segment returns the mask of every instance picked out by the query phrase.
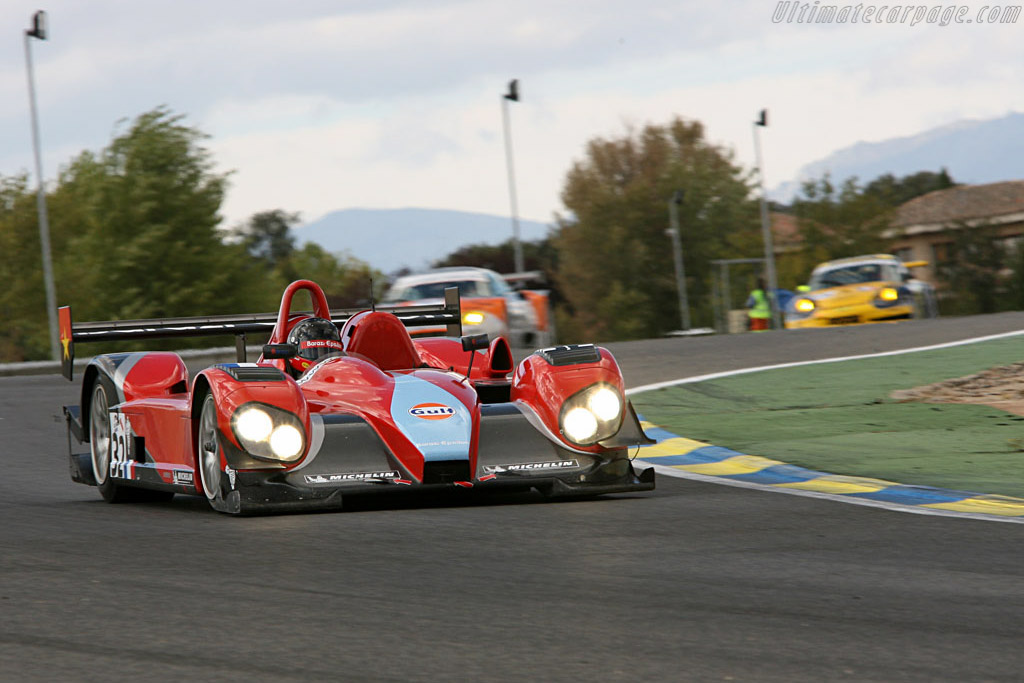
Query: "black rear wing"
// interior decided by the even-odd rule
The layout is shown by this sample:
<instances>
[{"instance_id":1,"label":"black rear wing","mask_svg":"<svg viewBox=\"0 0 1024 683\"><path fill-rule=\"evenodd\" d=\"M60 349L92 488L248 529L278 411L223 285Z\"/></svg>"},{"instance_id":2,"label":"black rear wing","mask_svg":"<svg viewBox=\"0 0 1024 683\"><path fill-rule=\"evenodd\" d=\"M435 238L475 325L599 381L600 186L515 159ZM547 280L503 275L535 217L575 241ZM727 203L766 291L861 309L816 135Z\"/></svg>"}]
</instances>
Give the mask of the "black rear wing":
<instances>
[{"instance_id":1,"label":"black rear wing","mask_svg":"<svg viewBox=\"0 0 1024 683\"><path fill-rule=\"evenodd\" d=\"M72 323L70 305L58 308L62 361L62 375L72 381L76 344L87 343L231 335L235 336L238 362L246 362L246 334L272 333L277 321L279 313L272 313L157 319ZM408 327L445 326L447 336L458 337L462 336L462 322L459 296L457 287L445 288L445 301L443 306L410 306L390 311ZM331 321L340 326L358 312L366 309L330 310Z\"/></svg>"}]
</instances>

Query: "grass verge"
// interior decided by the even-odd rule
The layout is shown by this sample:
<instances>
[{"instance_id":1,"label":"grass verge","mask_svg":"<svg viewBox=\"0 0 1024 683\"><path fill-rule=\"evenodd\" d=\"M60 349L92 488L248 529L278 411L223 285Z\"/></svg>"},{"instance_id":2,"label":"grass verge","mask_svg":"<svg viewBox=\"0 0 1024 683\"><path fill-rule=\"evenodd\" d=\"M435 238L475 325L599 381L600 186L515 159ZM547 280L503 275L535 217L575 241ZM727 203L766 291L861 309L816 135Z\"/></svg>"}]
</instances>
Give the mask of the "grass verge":
<instances>
[{"instance_id":1,"label":"grass verge","mask_svg":"<svg viewBox=\"0 0 1024 683\"><path fill-rule=\"evenodd\" d=\"M1024 339L1010 338L931 351L772 370L684 385L634 395L630 398L643 417L682 436L824 472L886 479L900 483L1024 497L1024 418L982 405L903 403L889 399L890 392L971 374L1024 359Z\"/></svg>"}]
</instances>

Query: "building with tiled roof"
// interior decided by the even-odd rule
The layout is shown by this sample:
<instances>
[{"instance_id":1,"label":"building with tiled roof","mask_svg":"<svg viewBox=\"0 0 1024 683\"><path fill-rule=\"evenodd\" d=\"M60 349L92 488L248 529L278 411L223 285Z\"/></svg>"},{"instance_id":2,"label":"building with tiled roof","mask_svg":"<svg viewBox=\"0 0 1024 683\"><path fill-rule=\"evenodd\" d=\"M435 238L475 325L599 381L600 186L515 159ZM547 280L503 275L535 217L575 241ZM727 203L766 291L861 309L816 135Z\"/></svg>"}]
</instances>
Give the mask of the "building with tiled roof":
<instances>
[{"instance_id":1,"label":"building with tiled roof","mask_svg":"<svg viewBox=\"0 0 1024 683\"><path fill-rule=\"evenodd\" d=\"M963 185L936 191L914 198L897 208L892 221L892 228L886 235L892 238L891 251L906 261L926 261L930 264L918 275L934 283L936 268L947 260L952 231L981 226L998 226L999 238L1016 243L1024 234L1024 179L980 185Z\"/></svg>"}]
</instances>

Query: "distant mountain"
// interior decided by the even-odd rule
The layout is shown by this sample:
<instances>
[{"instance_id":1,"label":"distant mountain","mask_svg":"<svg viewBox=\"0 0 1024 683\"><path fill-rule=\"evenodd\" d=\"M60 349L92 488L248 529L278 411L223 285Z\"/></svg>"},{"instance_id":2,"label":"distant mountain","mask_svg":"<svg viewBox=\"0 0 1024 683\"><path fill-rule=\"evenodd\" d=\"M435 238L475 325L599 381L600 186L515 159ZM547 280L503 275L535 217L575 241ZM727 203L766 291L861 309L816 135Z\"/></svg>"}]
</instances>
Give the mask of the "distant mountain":
<instances>
[{"instance_id":1,"label":"distant mountain","mask_svg":"<svg viewBox=\"0 0 1024 683\"><path fill-rule=\"evenodd\" d=\"M891 139L875 143L859 142L803 167L795 180L781 184L768 194L771 199L788 204L798 192L804 180L821 178L827 171L836 183L855 175L863 185L886 173L899 177L922 171L938 171L945 167L956 183L979 184L1009 180L1024 179L1024 114L1012 113L999 119L960 121L911 136Z\"/></svg>"},{"instance_id":2,"label":"distant mountain","mask_svg":"<svg viewBox=\"0 0 1024 683\"><path fill-rule=\"evenodd\" d=\"M474 244L499 244L513 237L512 218L492 215L448 210L406 208L402 209L349 209L334 211L313 222L295 229L297 243L314 242L331 253L345 251L386 273L392 273L404 267L421 270L463 246ZM520 237L524 242L544 239L550 226L540 222L519 219Z\"/></svg>"}]
</instances>

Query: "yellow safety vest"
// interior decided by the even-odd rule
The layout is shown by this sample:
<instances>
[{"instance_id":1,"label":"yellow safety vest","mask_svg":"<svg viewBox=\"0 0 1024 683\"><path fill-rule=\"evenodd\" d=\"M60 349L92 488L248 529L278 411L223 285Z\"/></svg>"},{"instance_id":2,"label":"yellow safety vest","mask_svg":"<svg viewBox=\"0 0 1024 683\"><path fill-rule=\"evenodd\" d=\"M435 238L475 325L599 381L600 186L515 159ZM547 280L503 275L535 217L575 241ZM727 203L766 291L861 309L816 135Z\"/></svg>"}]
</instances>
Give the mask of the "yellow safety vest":
<instances>
[{"instance_id":1,"label":"yellow safety vest","mask_svg":"<svg viewBox=\"0 0 1024 683\"><path fill-rule=\"evenodd\" d=\"M766 295L764 291L760 289L756 289L752 291L750 296L754 299L754 305L749 311L749 317L754 318L771 318L771 309Z\"/></svg>"}]
</instances>

